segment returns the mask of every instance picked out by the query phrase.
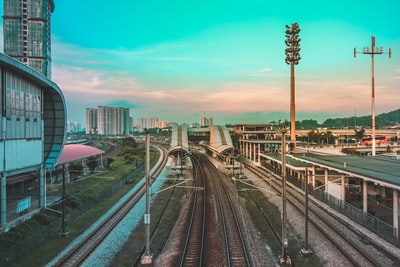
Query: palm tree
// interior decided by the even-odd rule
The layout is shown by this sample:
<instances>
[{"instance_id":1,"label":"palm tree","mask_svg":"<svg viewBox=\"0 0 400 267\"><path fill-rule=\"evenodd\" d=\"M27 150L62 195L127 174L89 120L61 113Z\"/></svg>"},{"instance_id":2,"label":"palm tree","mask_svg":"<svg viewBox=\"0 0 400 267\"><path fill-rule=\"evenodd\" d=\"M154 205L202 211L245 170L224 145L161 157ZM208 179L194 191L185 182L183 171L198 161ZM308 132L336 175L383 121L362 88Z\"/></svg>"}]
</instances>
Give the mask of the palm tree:
<instances>
[{"instance_id":1,"label":"palm tree","mask_svg":"<svg viewBox=\"0 0 400 267\"><path fill-rule=\"evenodd\" d=\"M357 129L354 129L355 133L355 138L356 138L358 142L362 140L365 135L365 129L363 128L361 128L358 132Z\"/></svg>"}]
</instances>

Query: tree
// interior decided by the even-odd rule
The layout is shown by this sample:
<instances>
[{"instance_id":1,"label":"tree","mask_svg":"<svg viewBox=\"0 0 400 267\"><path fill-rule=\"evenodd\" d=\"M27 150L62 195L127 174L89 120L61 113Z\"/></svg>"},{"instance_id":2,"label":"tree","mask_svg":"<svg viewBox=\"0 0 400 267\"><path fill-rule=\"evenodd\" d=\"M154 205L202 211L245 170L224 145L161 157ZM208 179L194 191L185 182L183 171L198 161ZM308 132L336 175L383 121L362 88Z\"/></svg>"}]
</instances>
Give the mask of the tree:
<instances>
[{"instance_id":1,"label":"tree","mask_svg":"<svg viewBox=\"0 0 400 267\"><path fill-rule=\"evenodd\" d=\"M332 132L333 131L327 130L326 132L322 132L321 135L321 137L324 143L326 141L327 144L334 144L335 142L335 137Z\"/></svg>"},{"instance_id":2,"label":"tree","mask_svg":"<svg viewBox=\"0 0 400 267\"><path fill-rule=\"evenodd\" d=\"M355 138L356 136L357 141L361 141L365 134L365 129L363 128L361 128L358 132L357 129L354 129L355 133Z\"/></svg>"},{"instance_id":3,"label":"tree","mask_svg":"<svg viewBox=\"0 0 400 267\"><path fill-rule=\"evenodd\" d=\"M69 167L69 172L70 178L71 180L75 180L79 178L79 177L82 173L83 169L81 162L75 161L77 162L72 162Z\"/></svg>"},{"instance_id":4,"label":"tree","mask_svg":"<svg viewBox=\"0 0 400 267\"><path fill-rule=\"evenodd\" d=\"M321 142L321 134L318 129L316 130L315 129L311 130L308 134L310 144L311 143L317 143L319 145Z\"/></svg>"},{"instance_id":5,"label":"tree","mask_svg":"<svg viewBox=\"0 0 400 267\"><path fill-rule=\"evenodd\" d=\"M96 169L97 165L97 161L95 157L89 157L87 162L86 163L87 167L89 168L90 172L92 172Z\"/></svg>"},{"instance_id":6,"label":"tree","mask_svg":"<svg viewBox=\"0 0 400 267\"><path fill-rule=\"evenodd\" d=\"M114 163L114 159L111 157L107 157L106 160L106 167L110 169L111 169L111 165L113 161Z\"/></svg>"}]
</instances>

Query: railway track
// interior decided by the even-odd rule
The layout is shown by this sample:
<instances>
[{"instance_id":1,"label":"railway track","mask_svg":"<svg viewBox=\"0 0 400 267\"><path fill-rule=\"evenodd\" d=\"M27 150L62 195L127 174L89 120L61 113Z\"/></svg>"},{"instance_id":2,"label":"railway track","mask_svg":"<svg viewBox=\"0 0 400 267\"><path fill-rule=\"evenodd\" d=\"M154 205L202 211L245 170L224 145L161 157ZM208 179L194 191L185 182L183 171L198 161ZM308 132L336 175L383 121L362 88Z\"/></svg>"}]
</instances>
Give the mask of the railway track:
<instances>
[{"instance_id":1,"label":"railway track","mask_svg":"<svg viewBox=\"0 0 400 267\"><path fill-rule=\"evenodd\" d=\"M189 210L191 210L190 219L185 222L186 236L185 242L180 250L177 250L182 252L179 261L179 266L202 266L206 227L206 218L207 214L206 201L206 190L204 190L205 180L203 169L198 164L194 164L197 174L194 185L197 189L191 195L190 205ZM199 160L196 157L192 156L191 159L193 163Z\"/></svg>"},{"instance_id":2,"label":"railway track","mask_svg":"<svg viewBox=\"0 0 400 267\"><path fill-rule=\"evenodd\" d=\"M98 225L87 235L69 250L64 253L52 266L81 266L93 251L95 251L98 246L130 211L135 206L145 193L145 184L142 184L131 197L128 198L104 220ZM157 177L164 167L167 159L165 148L162 150L162 163L157 168L151 176L153 177Z\"/></svg>"},{"instance_id":3,"label":"railway track","mask_svg":"<svg viewBox=\"0 0 400 267\"><path fill-rule=\"evenodd\" d=\"M218 179L212 179L213 188L217 197L217 203L221 218L223 228L224 236L226 247L226 254L227 266L251 266L250 259L248 254L244 237L242 231L242 226L239 221L239 217L230 194L227 190L227 186L223 182L224 177L219 176Z\"/></svg>"},{"instance_id":4,"label":"railway track","mask_svg":"<svg viewBox=\"0 0 400 267\"><path fill-rule=\"evenodd\" d=\"M161 259L156 266L254 266L250 260L247 250L245 239L242 233L243 225L240 224L240 220L237 212L238 208L229 197L230 193L223 188L233 185L229 184L225 185L221 181L228 178L220 173L215 167L207 158L207 156L199 153L193 153L191 158L194 171L195 182L194 186L198 189L192 191L190 202L187 203L184 214L178 224L180 228L174 231L164 251L174 251L164 253L172 258L166 259Z\"/></svg>"},{"instance_id":5,"label":"railway track","mask_svg":"<svg viewBox=\"0 0 400 267\"><path fill-rule=\"evenodd\" d=\"M372 256L369 250L364 247L366 247L354 241L360 238L354 235L353 230L346 225L342 224L340 220L322 210L318 205L309 199L308 212L309 223L311 223L328 241L334 245L337 249L346 259L352 266L382 266L382 262L377 259L373 254ZM281 192L281 177L268 170L250 165L245 166L252 172L261 178L272 175L276 179L270 180L262 180L279 193ZM304 214L304 194L293 188L287 186L287 200L296 210L302 214Z\"/></svg>"}]
</instances>

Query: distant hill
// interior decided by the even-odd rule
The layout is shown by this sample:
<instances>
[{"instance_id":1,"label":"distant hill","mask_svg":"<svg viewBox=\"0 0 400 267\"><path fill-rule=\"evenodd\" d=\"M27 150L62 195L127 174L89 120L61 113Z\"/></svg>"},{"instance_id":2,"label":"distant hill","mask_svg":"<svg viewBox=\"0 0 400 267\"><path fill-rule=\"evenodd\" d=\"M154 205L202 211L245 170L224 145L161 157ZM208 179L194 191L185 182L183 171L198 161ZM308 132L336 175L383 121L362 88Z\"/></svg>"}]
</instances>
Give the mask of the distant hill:
<instances>
[{"instance_id":1,"label":"distant hill","mask_svg":"<svg viewBox=\"0 0 400 267\"><path fill-rule=\"evenodd\" d=\"M372 122L371 115L367 116L359 116L361 117L353 116L345 118L336 118L326 119L322 124L318 123L318 121L310 119L300 121L296 121L296 129L305 129L328 128L332 129L334 128L338 129L349 128L372 128ZM379 129L383 129L385 128L399 126L400 114L400 109L386 113L383 113L375 116L376 128Z\"/></svg>"}]
</instances>

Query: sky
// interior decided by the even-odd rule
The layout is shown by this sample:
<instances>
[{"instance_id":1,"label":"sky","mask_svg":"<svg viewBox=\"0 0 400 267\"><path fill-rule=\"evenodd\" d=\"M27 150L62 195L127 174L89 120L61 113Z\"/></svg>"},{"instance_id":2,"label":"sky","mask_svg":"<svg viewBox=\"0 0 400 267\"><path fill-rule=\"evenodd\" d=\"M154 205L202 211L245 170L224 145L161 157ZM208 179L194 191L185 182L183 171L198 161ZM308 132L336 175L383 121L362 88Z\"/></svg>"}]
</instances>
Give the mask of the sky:
<instances>
[{"instance_id":1,"label":"sky","mask_svg":"<svg viewBox=\"0 0 400 267\"><path fill-rule=\"evenodd\" d=\"M85 125L85 108L94 108L101 105L131 108L131 116L136 120L140 117L153 117L170 122L187 123L198 122L200 117L214 117L214 124L266 122L289 119L290 107L290 66L285 63L285 26L297 22L300 27L300 63L295 66L296 120L315 119L321 122L326 118L371 115L371 56L360 53L354 59L354 47L361 53L363 47L371 45L371 36L376 36L376 46L382 46L385 52L392 48L392 58L385 54L375 56L375 96L376 114L387 112L400 108L400 21L398 13L400 2L396 0L333 1L229 0L118 0L114 1L94 0L55 0L55 9L52 15L52 79L62 89L67 105L68 121L77 121Z\"/></svg>"}]
</instances>

